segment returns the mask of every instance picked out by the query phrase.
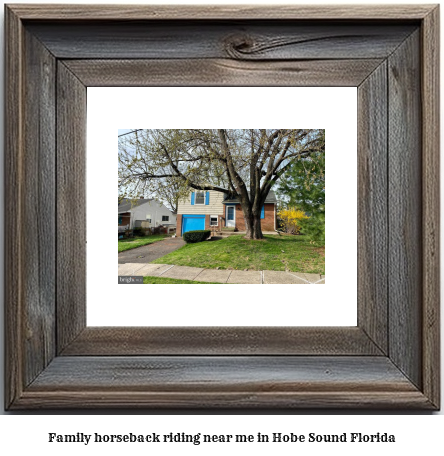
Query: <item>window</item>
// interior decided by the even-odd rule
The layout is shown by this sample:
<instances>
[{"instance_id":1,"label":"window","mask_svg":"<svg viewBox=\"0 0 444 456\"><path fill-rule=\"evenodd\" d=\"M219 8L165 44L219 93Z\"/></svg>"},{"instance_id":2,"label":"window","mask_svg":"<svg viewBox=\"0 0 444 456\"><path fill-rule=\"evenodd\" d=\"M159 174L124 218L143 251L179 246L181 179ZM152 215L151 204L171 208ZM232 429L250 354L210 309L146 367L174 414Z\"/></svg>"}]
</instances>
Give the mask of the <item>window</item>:
<instances>
[{"instance_id":1,"label":"window","mask_svg":"<svg viewBox=\"0 0 444 456\"><path fill-rule=\"evenodd\" d=\"M166 221L167 223L169 220L169 216L167 216L163 215L162 218L162 222Z\"/></svg>"},{"instance_id":2,"label":"window","mask_svg":"<svg viewBox=\"0 0 444 456\"><path fill-rule=\"evenodd\" d=\"M196 206L198 204L204 205L205 203L205 192L201 191L197 192L196 193L195 202Z\"/></svg>"},{"instance_id":3,"label":"window","mask_svg":"<svg viewBox=\"0 0 444 456\"><path fill-rule=\"evenodd\" d=\"M210 216L210 226L218 226L218 216Z\"/></svg>"},{"instance_id":4,"label":"window","mask_svg":"<svg viewBox=\"0 0 444 456\"><path fill-rule=\"evenodd\" d=\"M146 222L147 220L150 224L151 222L151 216L152 215L148 214L146 216Z\"/></svg>"}]
</instances>

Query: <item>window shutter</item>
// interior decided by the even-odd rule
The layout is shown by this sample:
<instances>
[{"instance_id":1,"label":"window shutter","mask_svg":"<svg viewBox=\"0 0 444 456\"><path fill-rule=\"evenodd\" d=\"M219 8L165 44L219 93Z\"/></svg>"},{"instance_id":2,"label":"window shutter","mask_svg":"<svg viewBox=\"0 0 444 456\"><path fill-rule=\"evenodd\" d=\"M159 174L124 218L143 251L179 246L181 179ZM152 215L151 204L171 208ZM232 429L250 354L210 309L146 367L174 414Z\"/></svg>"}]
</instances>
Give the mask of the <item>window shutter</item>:
<instances>
[{"instance_id":1,"label":"window shutter","mask_svg":"<svg viewBox=\"0 0 444 456\"><path fill-rule=\"evenodd\" d=\"M260 218L263 219L264 219L265 215L264 206L264 204L261 209L261 213Z\"/></svg>"},{"instance_id":2,"label":"window shutter","mask_svg":"<svg viewBox=\"0 0 444 456\"><path fill-rule=\"evenodd\" d=\"M191 195L191 205L194 205L195 203L195 192L192 192Z\"/></svg>"},{"instance_id":3,"label":"window shutter","mask_svg":"<svg viewBox=\"0 0 444 456\"><path fill-rule=\"evenodd\" d=\"M207 191L205 197L205 205L209 205L209 198L210 194L209 196L209 191Z\"/></svg>"}]
</instances>

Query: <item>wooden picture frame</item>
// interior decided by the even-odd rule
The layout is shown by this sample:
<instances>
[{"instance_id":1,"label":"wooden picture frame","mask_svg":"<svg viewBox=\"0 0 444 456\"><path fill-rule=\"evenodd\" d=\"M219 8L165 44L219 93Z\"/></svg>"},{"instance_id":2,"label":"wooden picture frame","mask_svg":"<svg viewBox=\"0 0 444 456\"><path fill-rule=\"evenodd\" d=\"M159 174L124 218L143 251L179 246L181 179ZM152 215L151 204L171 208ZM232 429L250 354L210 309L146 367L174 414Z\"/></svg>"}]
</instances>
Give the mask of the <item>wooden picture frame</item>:
<instances>
[{"instance_id":1,"label":"wooden picture frame","mask_svg":"<svg viewBox=\"0 0 444 456\"><path fill-rule=\"evenodd\" d=\"M230 6L135 6L39 5L6 5L6 409L61 408L262 408L412 408L436 410L440 407L439 300L439 13L437 5L286 6L272 7ZM124 85L208 85L357 86L358 96L358 326L341 328L253 327L190 328L93 328L85 324L85 184L86 86L120 86Z\"/></svg>"}]
</instances>

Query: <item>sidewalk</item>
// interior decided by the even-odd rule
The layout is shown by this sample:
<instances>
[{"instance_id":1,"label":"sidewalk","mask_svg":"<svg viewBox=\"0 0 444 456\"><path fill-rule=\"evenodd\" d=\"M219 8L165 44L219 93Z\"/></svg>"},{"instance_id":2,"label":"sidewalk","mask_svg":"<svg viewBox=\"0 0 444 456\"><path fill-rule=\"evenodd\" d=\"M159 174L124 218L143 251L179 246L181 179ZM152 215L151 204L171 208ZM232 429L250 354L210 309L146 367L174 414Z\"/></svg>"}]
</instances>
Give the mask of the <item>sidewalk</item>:
<instances>
[{"instance_id":1,"label":"sidewalk","mask_svg":"<svg viewBox=\"0 0 444 456\"><path fill-rule=\"evenodd\" d=\"M119 276L146 276L163 277L195 281L224 283L233 284L325 284L325 275L278 271L266 271L220 270L162 264L147 264L127 263L125 264L119 264L118 273Z\"/></svg>"}]
</instances>

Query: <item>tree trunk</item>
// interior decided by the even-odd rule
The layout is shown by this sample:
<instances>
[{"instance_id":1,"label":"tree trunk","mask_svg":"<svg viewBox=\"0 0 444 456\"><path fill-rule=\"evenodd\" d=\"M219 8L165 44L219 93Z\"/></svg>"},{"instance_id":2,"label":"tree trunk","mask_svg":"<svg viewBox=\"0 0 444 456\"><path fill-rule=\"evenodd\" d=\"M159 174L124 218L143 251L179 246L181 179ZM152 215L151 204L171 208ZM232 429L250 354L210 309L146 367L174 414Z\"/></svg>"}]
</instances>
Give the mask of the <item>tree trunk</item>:
<instances>
[{"instance_id":1,"label":"tree trunk","mask_svg":"<svg viewBox=\"0 0 444 456\"><path fill-rule=\"evenodd\" d=\"M261 224L260 213L256 215L252 213L248 216L244 213L246 232L245 239L249 239L258 240L264 239L261 228Z\"/></svg>"}]
</instances>

